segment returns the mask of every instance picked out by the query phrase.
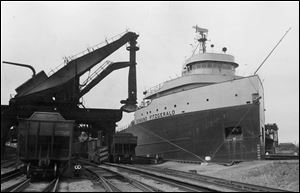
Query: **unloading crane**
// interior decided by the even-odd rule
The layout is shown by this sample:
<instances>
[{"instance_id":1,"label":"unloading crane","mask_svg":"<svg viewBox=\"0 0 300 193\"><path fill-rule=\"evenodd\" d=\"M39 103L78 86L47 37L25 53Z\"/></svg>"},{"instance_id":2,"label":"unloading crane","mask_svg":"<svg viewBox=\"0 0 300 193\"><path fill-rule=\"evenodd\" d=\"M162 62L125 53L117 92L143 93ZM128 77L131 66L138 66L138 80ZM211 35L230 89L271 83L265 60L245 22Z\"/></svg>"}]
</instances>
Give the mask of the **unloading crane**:
<instances>
[{"instance_id":1,"label":"unloading crane","mask_svg":"<svg viewBox=\"0 0 300 193\"><path fill-rule=\"evenodd\" d=\"M137 109L136 86L136 53L139 49L136 41L139 35L133 32L126 32L118 39L109 43L106 39L106 45L92 50L85 54L66 62L64 66L48 77L44 71L38 73L18 87L16 89L17 94L9 100L9 105L1 105L1 143L3 148L9 128L17 124L17 118L28 118L34 111L56 111L60 113L67 119L74 120L79 124L87 124L94 129L94 133L101 129L107 131L107 137L115 132L116 122L122 118L122 111L128 112L132 112ZM122 105L121 109L105 109L79 108L80 104L80 99L102 80L112 72L125 67L129 67L128 84L128 98L125 100L121 100ZM123 46L129 43L129 47L125 48L129 51L129 61L113 62L106 62L100 64L103 60ZM80 83L80 78L91 69L98 64L101 66L87 79L82 86Z\"/></svg>"},{"instance_id":2,"label":"unloading crane","mask_svg":"<svg viewBox=\"0 0 300 193\"><path fill-rule=\"evenodd\" d=\"M135 57L135 53L138 49L136 40L138 35L132 32L128 32L122 36L122 37L115 41L88 53L80 57L70 61L60 69L49 77L42 71L32 78L16 89L17 94L11 102L19 104L40 104L53 106L60 104L78 105L79 99L110 73L115 70L122 68L129 67L129 83L128 99L122 102L126 105L122 108L126 111L130 111L127 109L136 109L132 106L136 105L136 77L135 68L136 62ZM129 42L130 46L126 48L130 51L130 58L128 62L122 62L110 63L98 76L81 90L79 83L79 78L85 73L128 42Z\"/></svg>"}]
</instances>

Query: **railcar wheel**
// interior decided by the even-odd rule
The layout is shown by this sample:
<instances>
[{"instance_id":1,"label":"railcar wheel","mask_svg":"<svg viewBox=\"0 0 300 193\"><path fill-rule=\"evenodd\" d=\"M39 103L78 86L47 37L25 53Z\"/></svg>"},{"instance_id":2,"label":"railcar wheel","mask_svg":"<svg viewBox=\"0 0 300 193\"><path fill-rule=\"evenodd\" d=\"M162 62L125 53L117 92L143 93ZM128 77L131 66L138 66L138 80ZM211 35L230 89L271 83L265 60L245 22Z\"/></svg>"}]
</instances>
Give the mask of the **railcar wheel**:
<instances>
[{"instance_id":1,"label":"railcar wheel","mask_svg":"<svg viewBox=\"0 0 300 193\"><path fill-rule=\"evenodd\" d=\"M133 158L134 157L130 156L130 161L129 161L131 165L133 162Z\"/></svg>"},{"instance_id":2,"label":"railcar wheel","mask_svg":"<svg viewBox=\"0 0 300 193\"><path fill-rule=\"evenodd\" d=\"M26 177L29 178L31 177L30 164L31 163L28 163L26 169Z\"/></svg>"},{"instance_id":3,"label":"railcar wheel","mask_svg":"<svg viewBox=\"0 0 300 193\"><path fill-rule=\"evenodd\" d=\"M53 174L55 178L57 175L57 163L54 163L54 169Z\"/></svg>"}]
</instances>

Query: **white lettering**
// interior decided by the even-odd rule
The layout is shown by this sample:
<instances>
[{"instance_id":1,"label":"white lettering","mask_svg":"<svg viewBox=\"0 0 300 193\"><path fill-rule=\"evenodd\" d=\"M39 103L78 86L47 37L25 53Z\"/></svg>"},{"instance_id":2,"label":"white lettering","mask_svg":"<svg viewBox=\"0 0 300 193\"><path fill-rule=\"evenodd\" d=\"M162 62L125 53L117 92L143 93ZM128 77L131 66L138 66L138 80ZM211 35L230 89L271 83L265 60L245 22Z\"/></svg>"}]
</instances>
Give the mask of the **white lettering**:
<instances>
[{"instance_id":1,"label":"white lettering","mask_svg":"<svg viewBox=\"0 0 300 193\"><path fill-rule=\"evenodd\" d=\"M170 116L176 115L174 114L176 113L175 110L171 110L173 111L167 111L159 113L154 114L149 116L149 120L151 120L165 117ZM136 124L144 122L148 120L147 117L142 117L144 118L137 119L135 122Z\"/></svg>"}]
</instances>

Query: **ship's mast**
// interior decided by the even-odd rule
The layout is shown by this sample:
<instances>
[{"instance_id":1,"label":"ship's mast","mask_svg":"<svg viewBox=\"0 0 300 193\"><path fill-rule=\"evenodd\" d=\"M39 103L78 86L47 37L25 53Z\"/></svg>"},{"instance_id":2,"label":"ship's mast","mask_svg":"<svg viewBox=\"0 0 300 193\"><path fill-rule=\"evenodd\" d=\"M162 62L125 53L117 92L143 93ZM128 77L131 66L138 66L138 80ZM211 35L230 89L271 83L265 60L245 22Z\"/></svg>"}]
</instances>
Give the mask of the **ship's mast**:
<instances>
[{"instance_id":1,"label":"ship's mast","mask_svg":"<svg viewBox=\"0 0 300 193\"><path fill-rule=\"evenodd\" d=\"M208 31L208 30L204 28L201 28L196 25L197 26L194 26L192 27L196 29L196 33L199 33L200 35L200 37L198 39L199 44L200 44L199 50L200 54L202 50L202 53L205 53L206 51L206 45L207 37L206 39Z\"/></svg>"}]
</instances>

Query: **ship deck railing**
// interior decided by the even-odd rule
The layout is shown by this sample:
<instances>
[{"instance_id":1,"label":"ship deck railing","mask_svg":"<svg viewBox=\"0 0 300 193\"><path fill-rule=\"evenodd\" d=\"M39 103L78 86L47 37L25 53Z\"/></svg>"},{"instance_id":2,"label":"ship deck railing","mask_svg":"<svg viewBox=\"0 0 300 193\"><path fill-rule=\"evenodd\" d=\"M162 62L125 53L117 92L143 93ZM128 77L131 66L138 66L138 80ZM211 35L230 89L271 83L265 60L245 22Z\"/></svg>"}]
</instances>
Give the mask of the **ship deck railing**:
<instances>
[{"instance_id":1,"label":"ship deck railing","mask_svg":"<svg viewBox=\"0 0 300 193\"><path fill-rule=\"evenodd\" d=\"M106 45L112 42L117 40L118 39L123 35L128 32L128 29L125 30L125 31L121 33L116 35L109 38L105 38L105 41L103 41L93 46L89 47L86 49L74 55L67 57L63 57L63 62L59 65L57 66L48 73L48 76L50 76L56 72L61 68L71 61L76 59L89 53L95 50L100 48L104 45L106 44Z\"/></svg>"}]
</instances>

